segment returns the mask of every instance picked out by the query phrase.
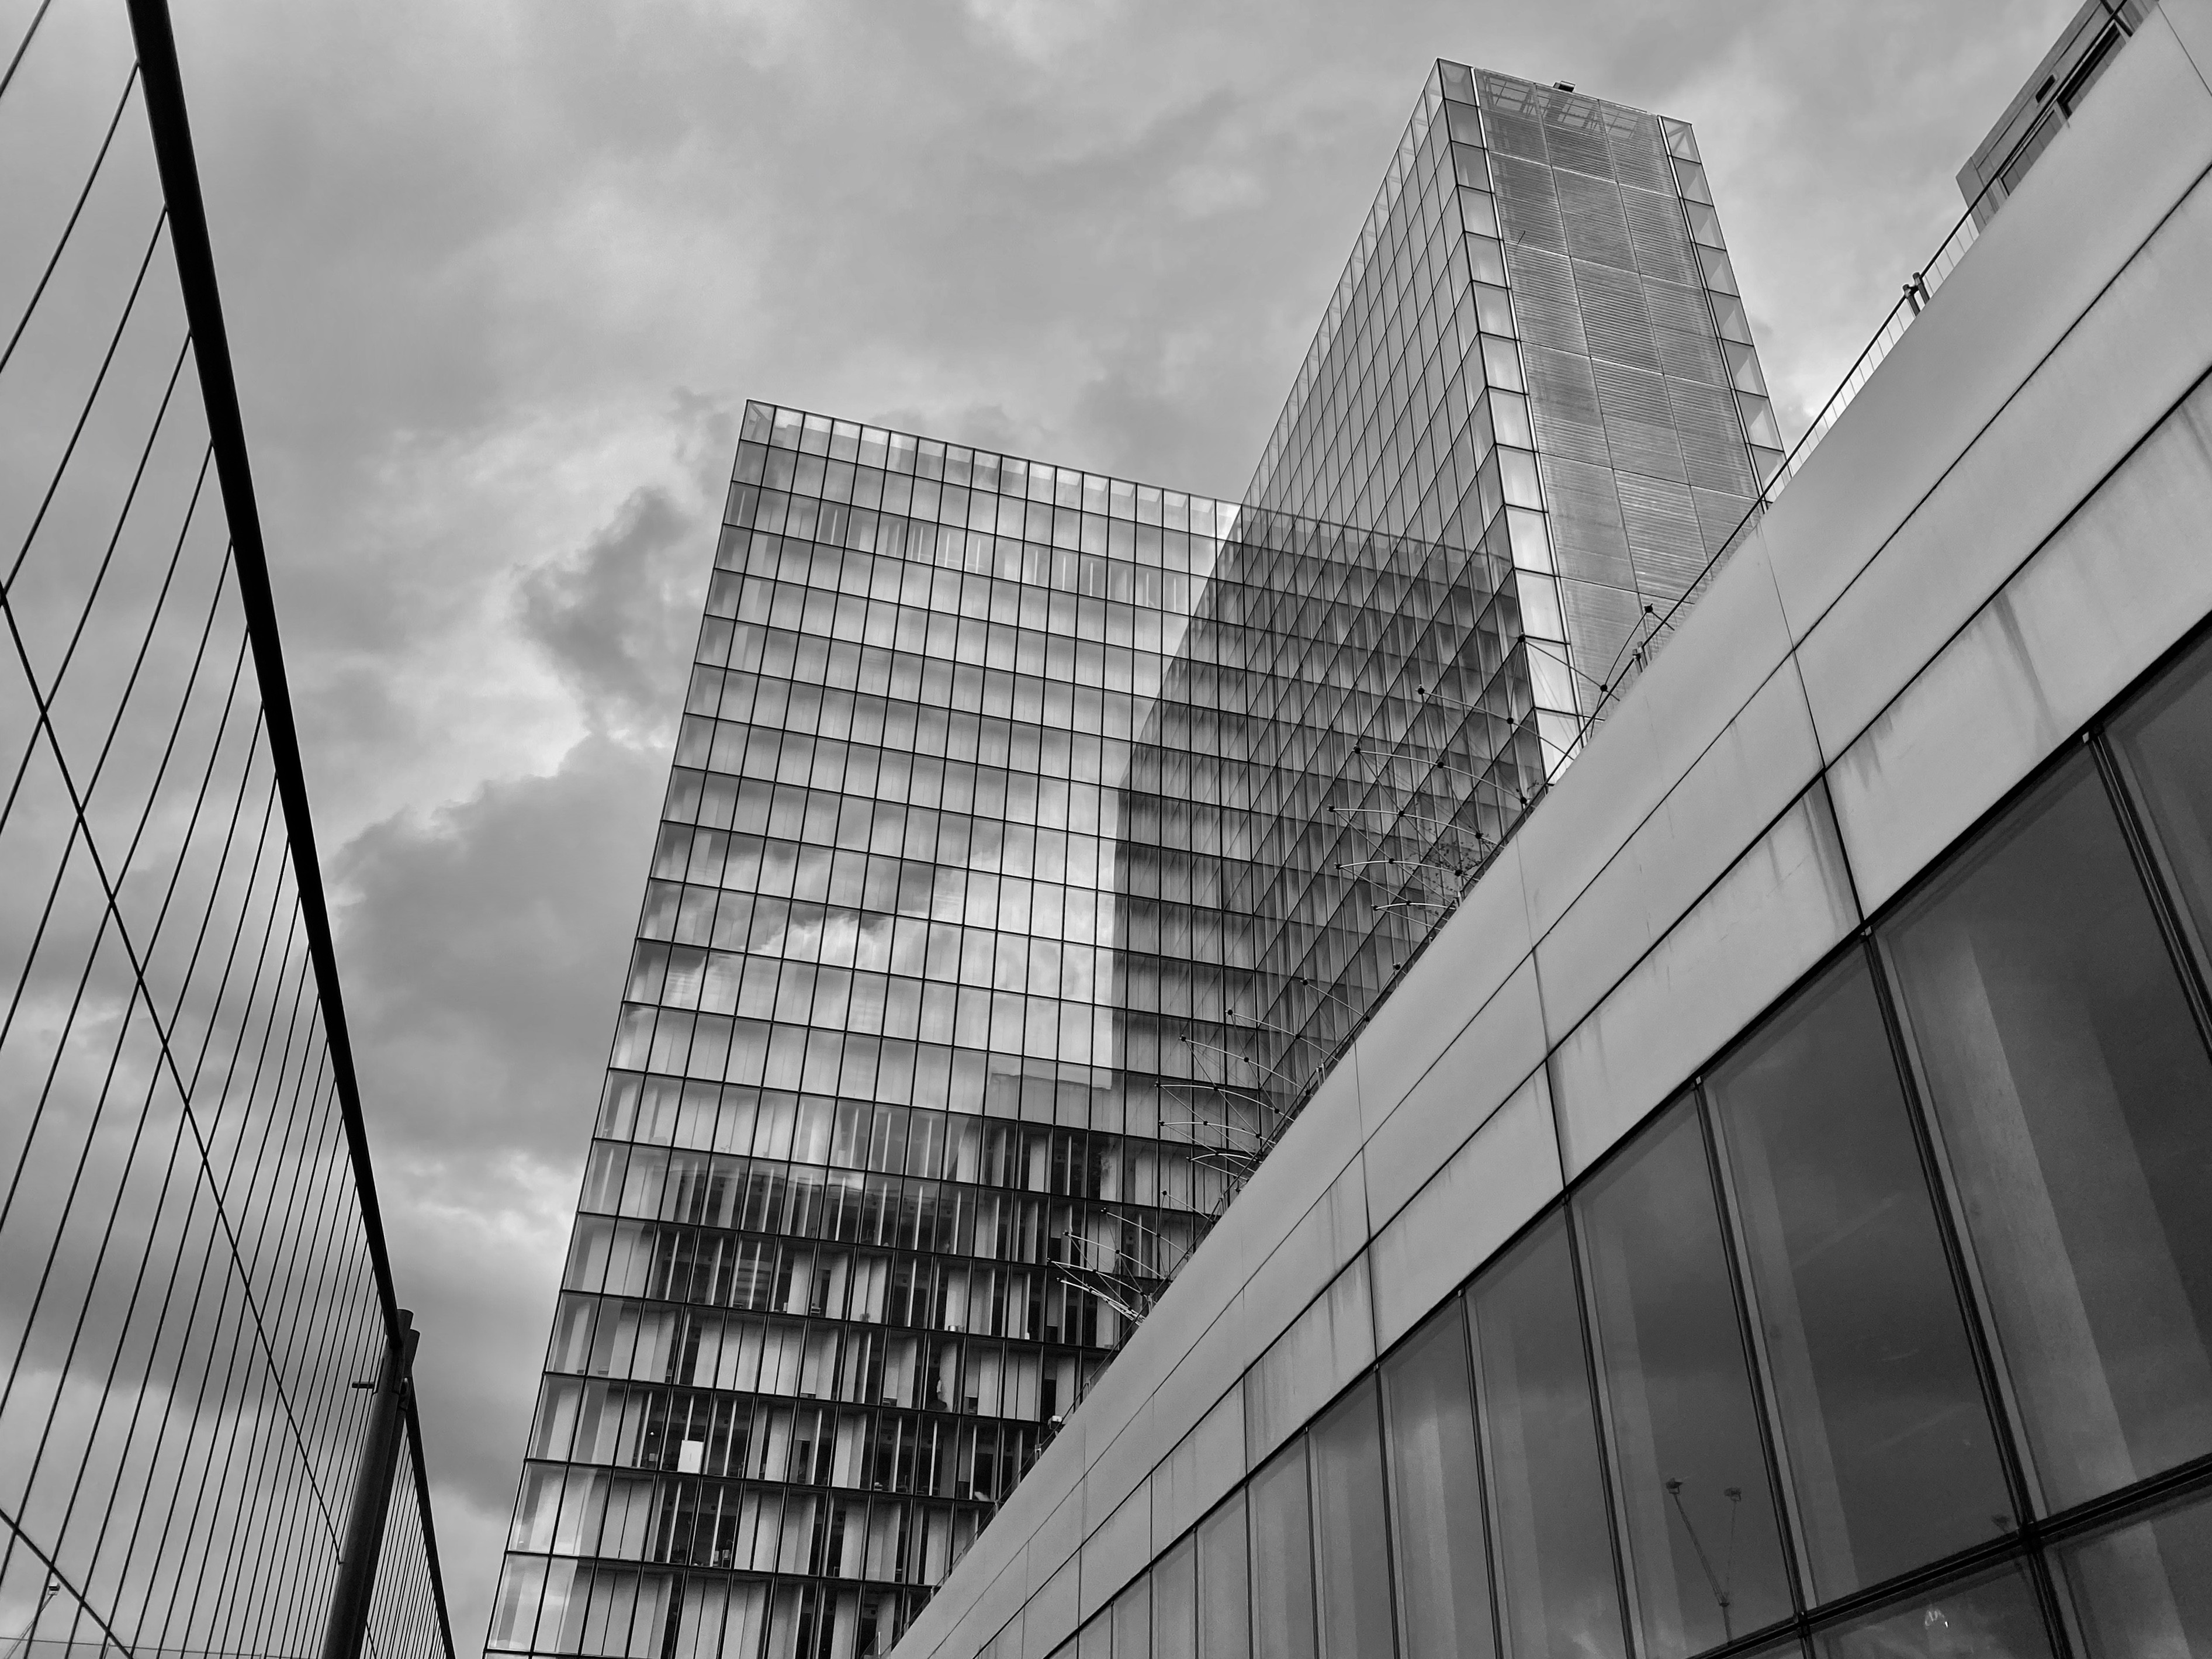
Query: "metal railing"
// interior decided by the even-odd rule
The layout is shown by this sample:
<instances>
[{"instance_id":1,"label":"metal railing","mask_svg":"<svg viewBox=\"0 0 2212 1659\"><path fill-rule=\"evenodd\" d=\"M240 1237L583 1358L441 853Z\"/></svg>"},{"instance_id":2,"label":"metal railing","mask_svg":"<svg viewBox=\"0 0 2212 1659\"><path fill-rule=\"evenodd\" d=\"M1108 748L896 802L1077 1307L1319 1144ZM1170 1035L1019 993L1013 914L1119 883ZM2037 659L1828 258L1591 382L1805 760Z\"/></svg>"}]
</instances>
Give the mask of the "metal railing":
<instances>
[{"instance_id":1,"label":"metal railing","mask_svg":"<svg viewBox=\"0 0 2212 1659\"><path fill-rule=\"evenodd\" d=\"M348 1036L268 570L170 22L163 0L45 0L1 9L0 149L0 1659L71 1651L451 1658L450 1639L410 1368L415 1335L393 1285Z\"/></svg>"}]
</instances>

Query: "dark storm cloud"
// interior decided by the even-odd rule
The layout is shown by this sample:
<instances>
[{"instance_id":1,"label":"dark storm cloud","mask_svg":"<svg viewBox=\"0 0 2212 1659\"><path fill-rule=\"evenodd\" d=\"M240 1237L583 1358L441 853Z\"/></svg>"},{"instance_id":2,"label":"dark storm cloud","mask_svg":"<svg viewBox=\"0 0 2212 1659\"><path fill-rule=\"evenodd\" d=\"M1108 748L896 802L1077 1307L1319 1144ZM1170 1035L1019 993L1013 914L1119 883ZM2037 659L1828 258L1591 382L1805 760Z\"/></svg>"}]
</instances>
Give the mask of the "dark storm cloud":
<instances>
[{"instance_id":1,"label":"dark storm cloud","mask_svg":"<svg viewBox=\"0 0 2212 1659\"><path fill-rule=\"evenodd\" d=\"M423 1392L460 1634L479 1641L710 553L734 411L763 396L1231 497L1243 488L1419 88L1439 52L1694 120L1784 413L1815 406L1958 210L1949 177L2063 18L2062 0L1934 4L1318 4L1310 0L995 0L879 6L844 0L297 6L277 0L204 0L179 10L180 40L323 837L343 900L341 949L402 1284L424 1324Z\"/></svg>"},{"instance_id":2,"label":"dark storm cloud","mask_svg":"<svg viewBox=\"0 0 2212 1659\"><path fill-rule=\"evenodd\" d=\"M699 491L688 499L662 485L642 485L623 501L613 520L574 556L536 565L521 578L518 591L519 619L523 635L541 649L574 695L593 730L660 738L672 734L706 582L702 544L714 525L720 478L735 443L736 420L723 411L694 410L699 419L696 456L705 460Z\"/></svg>"}]
</instances>

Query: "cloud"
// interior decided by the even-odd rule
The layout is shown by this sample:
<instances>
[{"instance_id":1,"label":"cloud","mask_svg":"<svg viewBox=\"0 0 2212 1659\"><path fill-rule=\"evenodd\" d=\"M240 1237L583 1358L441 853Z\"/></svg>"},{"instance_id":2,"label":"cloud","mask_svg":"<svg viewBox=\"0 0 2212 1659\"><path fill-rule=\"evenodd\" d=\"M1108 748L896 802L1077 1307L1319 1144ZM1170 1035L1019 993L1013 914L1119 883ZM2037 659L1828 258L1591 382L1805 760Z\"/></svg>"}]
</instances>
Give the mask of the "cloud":
<instances>
[{"instance_id":1,"label":"cloud","mask_svg":"<svg viewBox=\"0 0 2212 1659\"><path fill-rule=\"evenodd\" d=\"M545 654L594 731L664 741L672 735L704 594L706 569L701 553L719 523L720 484L734 445L736 421L726 410L701 411L702 441L694 448L714 457L689 499L661 483L641 485L622 503L613 519L574 555L532 567L517 584L518 623L524 636Z\"/></svg>"},{"instance_id":2,"label":"cloud","mask_svg":"<svg viewBox=\"0 0 2212 1659\"><path fill-rule=\"evenodd\" d=\"M595 735L579 743L550 775L489 781L467 800L370 826L332 858L343 979L397 1276L425 1334L420 1363L425 1418L454 1589L480 1640L483 1608L535 1394L537 1357L542 1352L666 770L666 754Z\"/></svg>"}]
</instances>

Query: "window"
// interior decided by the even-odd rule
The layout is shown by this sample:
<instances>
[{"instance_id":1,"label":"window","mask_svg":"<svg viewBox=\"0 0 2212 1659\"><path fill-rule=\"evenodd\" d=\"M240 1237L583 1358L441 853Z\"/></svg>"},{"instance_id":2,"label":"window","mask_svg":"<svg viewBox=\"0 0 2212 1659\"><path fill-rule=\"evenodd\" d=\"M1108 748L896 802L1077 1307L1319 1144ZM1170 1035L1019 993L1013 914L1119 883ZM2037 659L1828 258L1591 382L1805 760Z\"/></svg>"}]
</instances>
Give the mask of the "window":
<instances>
[{"instance_id":1,"label":"window","mask_svg":"<svg viewBox=\"0 0 2212 1659\"><path fill-rule=\"evenodd\" d=\"M1249 1659L1251 1644L1245 1494L1240 1490L1200 1525L1197 1531L1199 1583L1199 1659Z\"/></svg>"},{"instance_id":2,"label":"window","mask_svg":"<svg viewBox=\"0 0 2212 1659\"><path fill-rule=\"evenodd\" d=\"M1407 1655L1452 1655L1462 1659L1487 1659L1495 1652L1486 1534L1463 1308L1454 1299L1382 1368L1387 1415L1392 1524L1403 1648Z\"/></svg>"},{"instance_id":3,"label":"window","mask_svg":"<svg viewBox=\"0 0 2212 1659\"><path fill-rule=\"evenodd\" d=\"M1755 1328L1761 1333L1778 1410L1778 1436L1796 1492L1815 1600L1826 1600L1941 1557L2010 1528L2012 1507L1900 1084L1865 961L1854 955L1770 1021L1711 1080L1711 1095L1741 1228Z\"/></svg>"},{"instance_id":4,"label":"window","mask_svg":"<svg viewBox=\"0 0 2212 1659\"><path fill-rule=\"evenodd\" d=\"M2109 736L2136 796L2169 879L2179 896L2200 963L2207 962L2206 944L2212 940L2212 647L2207 647L2167 672L2112 724Z\"/></svg>"},{"instance_id":5,"label":"window","mask_svg":"<svg viewBox=\"0 0 2212 1659\"><path fill-rule=\"evenodd\" d=\"M1376 1384L1371 1377L1316 1424L1311 1438L1322 1659L1367 1659L1392 1652L1393 1626L1382 1446Z\"/></svg>"},{"instance_id":6,"label":"window","mask_svg":"<svg viewBox=\"0 0 2212 1659\"><path fill-rule=\"evenodd\" d=\"M1112 1606L1113 1659L1150 1659L1151 1582L1148 1575L1140 1575L1118 1595Z\"/></svg>"},{"instance_id":7,"label":"window","mask_svg":"<svg viewBox=\"0 0 2212 1659\"><path fill-rule=\"evenodd\" d=\"M1564 1217L1553 1216L1481 1278L1469 1294L1478 1358L1485 1462L1491 1479L1504 1631L1513 1655L1620 1656L1624 1650L1595 1429Z\"/></svg>"},{"instance_id":8,"label":"window","mask_svg":"<svg viewBox=\"0 0 2212 1659\"><path fill-rule=\"evenodd\" d=\"M2212 1500L2200 1496L2143 1519L2065 1546L2057 1552L2061 1595L2081 1650L2092 1659L2130 1659L2142 1655L2191 1655L2212 1651Z\"/></svg>"},{"instance_id":9,"label":"window","mask_svg":"<svg viewBox=\"0 0 2212 1659\"><path fill-rule=\"evenodd\" d=\"M1253 1640L1255 1651L1271 1659L1315 1659L1312 1545L1308 1498L1306 1441L1297 1436L1252 1479L1249 1493L1253 1588Z\"/></svg>"},{"instance_id":10,"label":"window","mask_svg":"<svg viewBox=\"0 0 2212 1659\"><path fill-rule=\"evenodd\" d=\"M1160 1560L1152 1572L1152 1659L1196 1659L1196 1546L1194 1537L1187 1537Z\"/></svg>"},{"instance_id":11,"label":"window","mask_svg":"<svg viewBox=\"0 0 2212 1659\"><path fill-rule=\"evenodd\" d=\"M1908 1599L1819 1633L1814 1644L1820 1659L1888 1659L1902 1655L1956 1656L1958 1659L2036 1659L2051 1653L2027 1574L2019 1564Z\"/></svg>"},{"instance_id":12,"label":"window","mask_svg":"<svg viewBox=\"0 0 2212 1659\"><path fill-rule=\"evenodd\" d=\"M1788 1617L1792 1608L1782 1542L1701 1125L1692 1101L1683 1100L1607 1166L1576 1200L1625 1550L1642 1653L1660 1659L1698 1652Z\"/></svg>"},{"instance_id":13,"label":"window","mask_svg":"<svg viewBox=\"0 0 2212 1659\"><path fill-rule=\"evenodd\" d=\"M2082 753L2015 808L1901 914L1885 938L1979 1272L2048 1505L2070 1506L2212 1449L2212 1224L2203 1199L2212 1170L2212 1067L2092 755Z\"/></svg>"}]
</instances>

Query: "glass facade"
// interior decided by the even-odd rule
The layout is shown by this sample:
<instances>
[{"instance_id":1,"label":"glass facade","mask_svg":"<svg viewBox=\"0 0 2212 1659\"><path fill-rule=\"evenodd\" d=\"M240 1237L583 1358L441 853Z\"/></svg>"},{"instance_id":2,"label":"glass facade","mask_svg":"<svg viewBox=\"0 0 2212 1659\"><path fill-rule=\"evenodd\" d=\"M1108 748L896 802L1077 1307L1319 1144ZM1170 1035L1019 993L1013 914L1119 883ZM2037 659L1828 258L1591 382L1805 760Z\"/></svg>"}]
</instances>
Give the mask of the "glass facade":
<instances>
[{"instance_id":1,"label":"glass facade","mask_svg":"<svg viewBox=\"0 0 2212 1659\"><path fill-rule=\"evenodd\" d=\"M1229 508L1214 501L762 405L748 406L689 696L567 1268L491 1637L495 1648L659 1654L668 1632L708 1652L881 1652L1024 1470L1218 1203L1224 1175L1182 1135L1164 1142L1157 1033L1160 1009L1175 1019L1174 1071L1221 1018L1219 880L1179 865L1168 900L1127 787L1131 755L1218 556Z\"/></svg>"},{"instance_id":2,"label":"glass facade","mask_svg":"<svg viewBox=\"0 0 2212 1659\"><path fill-rule=\"evenodd\" d=\"M1235 1180L1300 1107L1330 1063L1579 742L1603 688L1629 674L1671 605L1698 590L1781 462L1781 444L1692 131L1684 123L1442 61L1436 65L1194 613L1131 775L1164 845L1209 847L1219 803L1234 998L1216 1089L1201 1091L1193 1131Z\"/></svg>"},{"instance_id":3,"label":"glass facade","mask_svg":"<svg viewBox=\"0 0 2212 1659\"><path fill-rule=\"evenodd\" d=\"M1441 61L1435 68L1247 493L1247 504L1490 552L1516 592L1548 771L1565 762L1601 686L1618 680L1670 602L1692 589L1780 466L1783 447L1693 134L1687 125L1557 88Z\"/></svg>"},{"instance_id":4,"label":"glass facade","mask_svg":"<svg viewBox=\"0 0 2212 1659\"><path fill-rule=\"evenodd\" d=\"M1719 1650L1850 1658L2212 1654L2212 961L2203 946L2212 805L2212 639L2203 639L2122 702L1751 1028L1187 1534L1219 1583L1250 1590L1249 1611L1175 1602L1174 1651L1222 1659L1287 1654L1674 1658Z\"/></svg>"},{"instance_id":5,"label":"glass facade","mask_svg":"<svg viewBox=\"0 0 2212 1659\"><path fill-rule=\"evenodd\" d=\"M1752 503L1756 376L1686 127L1440 64L1246 503L1232 504L786 409L750 404L489 1636L500 1651L852 1658L887 1650L1381 998L1578 743L1590 706L1571 666L1621 653L1641 602L1680 595ZM1440 1585L1439 1628L1473 1629L1492 1603L1455 1556L1411 1567L1385 1547L1387 1381L1343 1407L1269 1485L1198 1534L1085 1642L1167 1656L1251 1641L1263 1652L1358 1654L1389 1640L1399 1583ZM1531 1523L1596 1552L1565 1576L1552 1558L1497 1594L1502 1618L1577 1628L1606 1535L1594 1461L1579 1486L1530 1488ZM1537 1259L1512 1317L1531 1320L1522 1366L1565 1364L1574 1337L1542 1293L1565 1245ZM1553 394L1570 336L1583 380L1620 393L1578 438ZM1521 1456L1552 1458L1578 1422L1568 1406L1520 1423ZM1601 483L1617 523L1601 577L1576 504ZM1557 251L1505 223L1531 193L1553 198ZM1474 1467L1448 1446L1436 1503L1464 1505ZM1307 1517L1310 1474L1333 1505Z\"/></svg>"}]
</instances>

